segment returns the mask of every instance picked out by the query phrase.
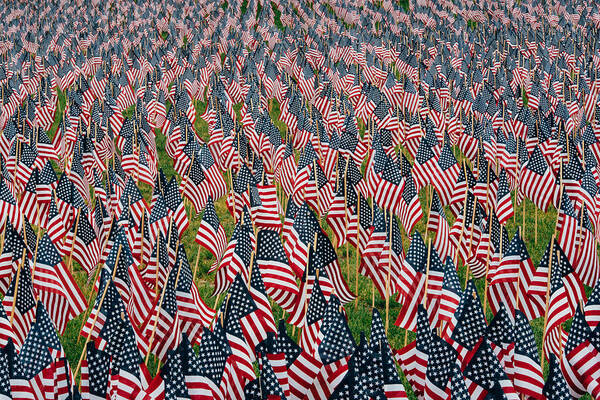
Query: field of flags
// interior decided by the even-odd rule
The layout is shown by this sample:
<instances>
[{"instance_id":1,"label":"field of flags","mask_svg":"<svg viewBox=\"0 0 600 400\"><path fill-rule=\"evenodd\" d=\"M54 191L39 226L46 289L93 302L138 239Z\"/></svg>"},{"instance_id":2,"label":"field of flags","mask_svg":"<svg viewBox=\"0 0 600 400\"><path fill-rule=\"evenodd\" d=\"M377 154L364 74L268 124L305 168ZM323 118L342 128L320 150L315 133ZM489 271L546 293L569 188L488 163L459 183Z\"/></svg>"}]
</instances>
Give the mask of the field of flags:
<instances>
[{"instance_id":1,"label":"field of flags","mask_svg":"<svg viewBox=\"0 0 600 400\"><path fill-rule=\"evenodd\" d=\"M97 1L52 0L45 2L6 2L0 12L0 251L0 400L327 400L600 399L600 42L600 4L582 0L315 0Z\"/></svg>"}]
</instances>

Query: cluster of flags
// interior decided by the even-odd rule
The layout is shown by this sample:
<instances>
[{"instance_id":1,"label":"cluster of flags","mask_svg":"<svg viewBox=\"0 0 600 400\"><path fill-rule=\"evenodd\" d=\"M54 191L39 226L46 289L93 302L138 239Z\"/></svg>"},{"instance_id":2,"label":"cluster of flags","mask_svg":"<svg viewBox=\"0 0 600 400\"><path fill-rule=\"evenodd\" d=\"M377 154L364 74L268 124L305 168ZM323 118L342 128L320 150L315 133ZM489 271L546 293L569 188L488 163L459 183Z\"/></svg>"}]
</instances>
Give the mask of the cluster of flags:
<instances>
[{"instance_id":1,"label":"cluster of flags","mask_svg":"<svg viewBox=\"0 0 600 400\"><path fill-rule=\"evenodd\" d=\"M77 2L63 0L38 4L9 3L0 13L5 25L0 42L0 399L405 399L413 395L429 399L562 399L587 395L600 400L600 266L597 253L600 228L600 13L597 3L581 1L410 1L406 7L390 0L309 2L289 0L126 2ZM385 314L373 309L369 340L350 331L346 309L359 300L359 275L366 277L385 304ZM536 264L529 255L531 228L525 224L525 201L535 220L535 243L538 215L557 210L545 252ZM63 334L76 328L84 348L74 359L66 357ZM213 278L214 307L207 306L196 284L201 274ZM195 236L196 261L189 259L183 235ZM515 233L509 234L509 222L522 206L522 220ZM542 320L541 352L531 326ZM199 263L202 248L211 253L207 272ZM234 221L230 236L221 221L227 211ZM192 216L203 214L196 233L190 230ZM388 332L405 332L403 339L389 341ZM87 299L75 278L92 288ZM349 257L349 246L356 248L354 264ZM172 176L165 176L166 163L172 163Z\"/></svg>"}]
</instances>

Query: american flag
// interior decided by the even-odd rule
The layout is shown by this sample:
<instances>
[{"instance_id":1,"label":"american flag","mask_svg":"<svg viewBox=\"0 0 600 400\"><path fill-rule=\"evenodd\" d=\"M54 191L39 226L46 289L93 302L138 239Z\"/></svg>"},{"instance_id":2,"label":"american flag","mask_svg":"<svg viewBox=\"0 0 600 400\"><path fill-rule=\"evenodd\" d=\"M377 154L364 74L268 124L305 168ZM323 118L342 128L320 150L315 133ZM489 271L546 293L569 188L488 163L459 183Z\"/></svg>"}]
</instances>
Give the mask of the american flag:
<instances>
[{"instance_id":1,"label":"american flag","mask_svg":"<svg viewBox=\"0 0 600 400\"><path fill-rule=\"evenodd\" d=\"M181 258L177 264L172 268L166 282L162 289L161 296L156 302L147 319L144 324L144 328L142 332L150 346L150 351L156 355L161 360L166 361L168 352L178 347L181 340L181 327L180 323L176 293L176 285L178 284L181 273Z\"/></svg>"},{"instance_id":2,"label":"american flag","mask_svg":"<svg viewBox=\"0 0 600 400\"><path fill-rule=\"evenodd\" d=\"M542 369L540 365L534 333L527 319L523 313L518 310L515 313L515 335L514 358L514 373L513 382L516 391L522 395L541 398L544 386L544 379Z\"/></svg>"},{"instance_id":3,"label":"american flag","mask_svg":"<svg viewBox=\"0 0 600 400\"><path fill-rule=\"evenodd\" d=\"M491 348L510 379L514 379L515 372L514 367L515 343L516 330L515 327L515 317L507 311L506 307L502 306L499 310L493 317L488 326L486 332L485 337L489 340Z\"/></svg>"},{"instance_id":4,"label":"american flag","mask_svg":"<svg viewBox=\"0 0 600 400\"><path fill-rule=\"evenodd\" d=\"M432 184L437 187L449 187L443 179L446 171L442 172L436 159L434 152L424 136L420 142L413 167L413 177L415 185L415 188L417 192L428 184ZM452 157L448 154L444 154L445 157ZM444 160L443 163L446 163L450 160ZM442 179L441 182L438 180Z\"/></svg>"},{"instance_id":5,"label":"american flag","mask_svg":"<svg viewBox=\"0 0 600 400\"><path fill-rule=\"evenodd\" d=\"M3 220L7 220L11 222L14 226L21 226L23 218L22 212L19 208L15 199L8 186L4 179L0 179L0 210L4 216Z\"/></svg>"},{"instance_id":6,"label":"american flag","mask_svg":"<svg viewBox=\"0 0 600 400\"><path fill-rule=\"evenodd\" d=\"M150 291L144 282L129 247L125 233L121 228L117 228L116 235L114 243L109 252L103 268L108 270L114 277L114 282L119 291L121 296L126 304L131 317L137 325L141 324L145 319L152 307L151 295Z\"/></svg>"},{"instance_id":7,"label":"american flag","mask_svg":"<svg viewBox=\"0 0 600 400\"><path fill-rule=\"evenodd\" d=\"M244 281L248 281L249 268L255 239L253 235L252 228L250 227L249 216L243 220L239 220L236 226L226 249L223 255L215 277L215 294L221 293L229 288L237 275L240 275Z\"/></svg>"},{"instance_id":8,"label":"american flag","mask_svg":"<svg viewBox=\"0 0 600 400\"><path fill-rule=\"evenodd\" d=\"M543 388L543 395L549 400L564 398L568 398L571 396L568 385L562 373L561 369L560 362L555 355L550 355L548 374L548 376Z\"/></svg>"},{"instance_id":9,"label":"american flag","mask_svg":"<svg viewBox=\"0 0 600 400\"><path fill-rule=\"evenodd\" d=\"M539 146L536 146L528 160L521 168L520 174L519 191L533 202L541 210L546 211L550 201L553 196L556 189L554 175L545 160Z\"/></svg>"},{"instance_id":10,"label":"american flag","mask_svg":"<svg viewBox=\"0 0 600 400\"><path fill-rule=\"evenodd\" d=\"M226 235L216 212L212 198L209 198L204 209L201 223L196 234L196 238L195 239L198 244L205 248L215 257L215 261L211 267L211 271L216 268L227 245L227 240Z\"/></svg>"},{"instance_id":11,"label":"american flag","mask_svg":"<svg viewBox=\"0 0 600 400\"><path fill-rule=\"evenodd\" d=\"M315 277L310 296L307 301L306 299L307 305L302 304L303 315L302 326L302 332L299 341L299 343L302 349L312 355L316 355L317 348L320 342L319 334L323 318L324 318L328 302L321 289L318 277ZM306 292L304 295L307 296Z\"/></svg>"},{"instance_id":12,"label":"american flag","mask_svg":"<svg viewBox=\"0 0 600 400\"><path fill-rule=\"evenodd\" d=\"M496 203L496 213L499 223L503 225L514 215L514 210L511 197L510 189L507 178L506 170L502 169L498 178L498 185Z\"/></svg>"},{"instance_id":13,"label":"american flag","mask_svg":"<svg viewBox=\"0 0 600 400\"><path fill-rule=\"evenodd\" d=\"M181 323L181 329L187 336L192 343L196 343L200 340L202 328L209 326L215 315L215 311L206 304L200 295L199 289L194 283L192 271L186 254L183 245L180 245L174 265L179 269L179 279L176 286L176 292L178 313ZM172 268L172 271L176 268Z\"/></svg>"},{"instance_id":14,"label":"american flag","mask_svg":"<svg viewBox=\"0 0 600 400\"><path fill-rule=\"evenodd\" d=\"M436 190L432 190L431 206L428 215L428 223L427 230L430 232L435 232L435 238L433 245L442 260L446 259L446 257L453 257L454 251L449 239L450 227L446 217L446 215L439 197Z\"/></svg>"},{"instance_id":15,"label":"american flag","mask_svg":"<svg viewBox=\"0 0 600 400\"><path fill-rule=\"evenodd\" d=\"M590 294L587 302L584 309L585 315L586 320L594 330L600 323L600 288L597 284Z\"/></svg>"},{"instance_id":16,"label":"american flag","mask_svg":"<svg viewBox=\"0 0 600 400\"><path fill-rule=\"evenodd\" d=\"M460 171L460 167L453 154L452 149L447 142L442 148L439 158L437 162L439 166L439 174L433 182L433 185L440 194L440 199L443 204L450 204L452 196Z\"/></svg>"},{"instance_id":17,"label":"american flag","mask_svg":"<svg viewBox=\"0 0 600 400\"><path fill-rule=\"evenodd\" d=\"M126 320L122 322L120 327L114 326L114 331L117 348L113 348L114 353L111 352L113 357L111 367L111 391L117 396L127 396L127 393L134 393L142 390L145 377L143 371L143 360L138 347L136 339L136 333L132 325Z\"/></svg>"},{"instance_id":18,"label":"american flag","mask_svg":"<svg viewBox=\"0 0 600 400\"><path fill-rule=\"evenodd\" d=\"M477 347L463 372L465 377L465 382L471 398L482 399L489 395L496 393L504 395L508 399L518 399L519 397L513 385L509 380L494 354L487 339L483 338Z\"/></svg>"},{"instance_id":19,"label":"american flag","mask_svg":"<svg viewBox=\"0 0 600 400\"><path fill-rule=\"evenodd\" d=\"M4 241L1 260L2 262L0 272L0 288L6 293L7 290L12 281L14 273L17 269L18 265L17 262L21 259L26 248L23 238L10 222L7 222L4 229Z\"/></svg>"},{"instance_id":20,"label":"american flag","mask_svg":"<svg viewBox=\"0 0 600 400\"><path fill-rule=\"evenodd\" d=\"M567 341L564 348L564 359L561 367L572 392L587 392L595 395L599 389L598 385L600 373L600 368L598 362L600 355L596 348L592 344L592 332L581 309L577 306L572 322Z\"/></svg>"},{"instance_id":21,"label":"american flag","mask_svg":"<svg viewBox=\"0 0 600 400\"><path fill-rule=\"evenodd\" d=\"M308 250L309 246L313 244L315 234L321 229L318 220L313 211L305 202L297 211L293 224L284 246L287 255L291 266L294 270L297 276L301 276L307 262Z\"/></svg>"},{"instance_id":22,"label":"american flag","mask_svg":"<svg viewBox=\"0 0 600 400\"><path fill-rule=\"evenodd\" d=\"M452 399L461 400L466 400L471 398L465 382L463 374L459 368L455 368L451 379L450 388L450 395Z\"/></svg>"},{"instance_id":23,"label":"american flag","mask_svg":"<svg viewBox=\"0 0 600 400\"><path fill-rule=\"evenodd\" d=\"M186 369L189 362L187 358L188 357L187 350L189 349L180 345L176 349L169 351L167 362L161 370L160 373L164 386L164 394L165 398L190 398L190 394L185 380L187 373ZM192 354L190 355L194 356L193 350L191 350Z\"/></svg>"},{"instance_id":24,"label":"american flag","mask_svg":"<svg viewBox=\"0 0 600 400\"><path fill-rule=\"evenodd\" d=\"M450 322L460 303L462 295L462 290L456 268L450 257L447 257L444 267L444 274L442 290L438 312L438 317L442 323Z\"/></svg>"},{"instance_id":25,"label":"american flag","mask_svg":"<svg viewBox=\"0 0 600 400\"><path fill-rule=\"evenodd\" d=\"M34 256L32 270L33 286L44 305L48 311L58 331L63 333L68 322L86 310L87 305L83 294L73 277L62 260L62 258L47 234L43 234L35 245L37 249Z\"/></svg>"},{"instance_id":26,"label":"american flag","mask_svg":"<svg viewBox=\"0 0 600 400\"><path fill-rule=\"evenodd\" d=\"M597 254L594 250L594 245L595 241L593 235L593 230L589 212L586 205L581 208L579 218L581 222L579 228L579 244L577 252L578 256L575 261L573 266L577 275L583 283L589 286L594 286L600 276L600 269Z\"/></svg>"},{"instance_id":27,"label":"american flag","mask_svg":"<svg viewBox=\"0 0 600 400\"><path fill-rule=\"evenodd\" d=\"M72 257L89 273L95 269L100 257L100 244L96 233L88 218L88 214L86 210L81 210L79 216L69 232L67 234L67 238L72 244Z\"/></svg>"},{"instance_id":28,"label":"american flag","mask_svg":"<svg viewBox=\"0 0 600 400\"><path fill-rule=\"evenodd\" d=\"M253 380L255 375L252 367L255 357L246 340L244 330L248 331L257 332L262 328L262 320L256 304L241 277L237 275L231 287L228 292L228 297L225 307L224 327L226 336L239 369L233 385L243 388L245 380Z\"/></svg>"},{"instance_id":29,"label":"american flag","mask_svg":"<svg viewBox=\"0 0 600 400\"><path fill-rule=\"evenodd\" d=\"M460 302L450 322L446 324L443 335L446 339L457 351L461 362L465 359L468 353L474 351L484 335L487 327L485 317L479 297L473 280L470 280L462 294Z\"/></svg>"},{"instance_id":30,"label":"american flag","mask_svg":"<svg viewBox=\"0 0 600 400\"><path fill-rule=\"evenodd\" d=\"M425 383L429 354L429 347L433 340L433 332L430 327L429 320L426 309L420 304L417 311L416 335L416 339L408 345L398 350L395 356L406 378L416 393L421 394L425 394Z\"/></svg>"},{"instance_id":31,"label":"american flag","mask_svg":"<svg viewBox=\"0 0 600 400\"><path fill-rule=\"evenodd\" d=\"M3 307L0 307L0 347L6 347L10 342L11 346L14 341L14 334L9 320L5 311Z\"/></svg>"},{"instance_id":32,"label":"american flag","mask_svg":"<svg viewBox=\"0 0 600 400\"><path fill-rule=\"evenodd\" d=\"M575 273L565 254L557 241L550 241L540 262L531 290L539 292L549 296L548 301L546 328L544 335L544 345L546 354L560 355L561 348L563 348L567 336L562 327L562 323L571 318L580 301L585 301L586 295L581 282Z\"/></svg>"},{"instance_id":33,"label":"american flag","mask_svg":"<svg viewBox=\"0 0 600 400\"><path fill-rule=\"evenodd\" d=\"M401 197L398 200L398 214L401 222L407 234L410 234L419 220L423 217L422 209L419 201L418 194L414 185L412 177L410 175L405 178L405 182Z\"/></svg>"},{"instance_id":34,"label":"american flag","mask_svg":"<svg viewBox=\"0 0 600 400\"><path fill-rule=\"evenodd\" d=\"M260 378L246 385L246 395L250 394L249 399L253 395L259 398L264 398L264 396L272 400L280 399L282 400L286 398L284 391L273 367L266 356L263 356L260 363L261 367L260 374ZM260 387L254 388L253 382L255 382Z\"/></svg>"},{"instance_id":35,"label":"american flag","mask_svg":"<svg viewBox=\"0 0 600 400\"><path fill-rule=\"evenodd\" d=\"M391 210L401 216L401 221L409 233L412 225L408 224L410 216L408 208L416 194L416 192L412 178L403 179L400 168L391 158L387 158L387 161L381 173L381 178L378 184L373 188L374 196L374 200L382 207L386 209ZM406 186L409 179L412 185L407 190Z\"/></svg>"},{"instance_id":36,"label":"american flag","mask_svg":"<svg viewBox=\"0 0 600 400\"><path fill-rule=\"evenodd\" d=\"M489 295L490 307L497 312L499 309L499 304L503 302L512 313L516 309L523 311L529 320L535 319L544 313L544 303L542 294L533 290L531 286L536 274L534 265L530 257L525 244L520 233L516 232L513 238L508 246L500 263L494 272L489 275L491 277L489 291Z\"/></svg>"},{"instance_id":37,"label":"american flag","mask_svg":"<svg viewBox=\"0 0 600 400\"><path fill-rule=\"evenodd\" d=\"M185 209L179 190L179 186L176 180L173 176L168 184L163 186L165 203L177 229L180 234L183 234L189 225L189 221Z\"/></svg>"},{"instance_id":38,"label":"american flag","mask_svg":"<svg viewBox=\"0 0 600 400\"><path fill-rule=\"evenodd\" d=\"M160 233L164 236L167 236L170 222L169 216L167 210L166 203L164 198L160 192L159 192L152 196L155 200L152 205L149 217L148 223L150 228L150 232L154 242Z\"/></svg>"},{"instance_id":39,"label":"american flag","mask_svg":"<svg viewBox=\"0 0 600 400\"><path fill-rule=\"evenodd\" d=\"M297 344L289 337L286 331L284 322L280 321L277 338L277 347L282 351L285 356L287 370L289 389L289 398L298 399L303 398L317 375L322 365L320 361Z\"/></svg>"},{"instance_id":40,"label":"american flag","mask_svg":"<svg viewBox=\"0 0 600 400\"><path fill-rule=\"evenodd\" d=\"M109 354L101 350L97 349L94 342L89 342L86 347L86 359L82 362L81 373L81 391L89 396L90 399L97 400L106 398L108 391L108 387L110 376L110 368L111 358Z\"/></svg>"},{"instance_id":41,"label":"american flag","mask_svg":"<svg viewBox=\"0 0 600 400\"><path fill-rule=\"evenodd\" d=\"M355 351L356 345L345 317L338 309L334 309L329 303L324 316L320 331L322 338L318 348L319 359L326 365L334 362L351 355Z\"/></svg>"},{"instance_id":42,"label":"american flag","mask_svg":"<svg viewBox=\"0 0 600 400\"><path fill-rule=\"evenodd\" d=\"M223 396L221 385L225 370L231 361L231 350L229 346L218 333L218 328L215 328L215 333L205 328L202 334L202 339L199 346L199 351L197 357L192 357L189 362L189 375L186 376L186 381L190 395L209 398L213 396L218 398Z\"/></svg>"},{"instance_id":43,"label":"american flag","mask_svg":"<svg viewBox=\"0 0 600 400\"><path fill-rule=\"evenodd\" d=\"M260 271L267 292L270 297L285 310L291 311L294 302L299 293L296 283L296 277L292 269L289 265L285 252L278 233L271 230L261 230L258 234L257 239L255 263Z\"/></svg>"},{"instance_id":44,"label":"american flag","mask_svg":"<svg viewBox=\"0 0 600 400\"><path fill-rule=\"evenodd\" d=\"M432 341L429 345L429 356L427 365L425 389L427 397L433 399L443 399L447 398L446 389L457 361L457 355L455 350L444 340L433 334Z\"/></svg>"},{"instance_id":45,"label":"american flag","mask_svg":"<svg viewBox=\"0 0 600 400\"><path fill-rule=\"evenodd\" d=\"M40 321L33 324L22 346L15 364L13 367L14 382L11 382L11 386L17 388L11 389L18 395L19 391L22 396L26 394L35 398L45 398L53 393L53 388L61 385L61 382L54 381L54 371L56 367L55 360L63 351L53 326L46 314L41 303L35 317L40 317Z\"/></svg>"},{"instance_id":46,"label":"american flag","mask_svg":"<svg viewBox=\"0 0 600 400\"><path fill-rule=\"evenodd\" d=\"M323 364L308 392L310 397L321 399L327 398L332 395L337 382L341 381L348 370L348 359L355 349L355 344L344 316L339 310L340 302L335 296L332 296L327 306L319 334L319 336L322 340L317 351L320 358Z\"/></svg>"},{"instance_id":47,"label":"american flag","mask_svg":"<svg viewBox=\"0 0 600 400\"><path fill-rule=\"evenodd\" d=\"M26 258L26 249L23 248L22 253L23 255L20 260L16 271L6 292L2 302L9 319L12 329L15 335L15 344L18 348L23 344L35 318L36 308L36 303L31 274L31 268L29 262Z\"/></svg>"}]
</instances>

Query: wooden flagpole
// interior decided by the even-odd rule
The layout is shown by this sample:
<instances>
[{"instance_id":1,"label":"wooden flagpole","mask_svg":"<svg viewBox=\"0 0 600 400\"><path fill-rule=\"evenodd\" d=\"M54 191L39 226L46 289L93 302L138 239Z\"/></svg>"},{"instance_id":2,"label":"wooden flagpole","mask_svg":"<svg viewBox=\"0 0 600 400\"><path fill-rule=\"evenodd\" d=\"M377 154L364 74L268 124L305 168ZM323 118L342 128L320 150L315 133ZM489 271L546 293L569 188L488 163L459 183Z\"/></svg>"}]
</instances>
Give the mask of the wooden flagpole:
<instances>
[{"instance_id":1,"label":"wooden flagpole","mask_svg":"<svg viewBox=\"0 0 600 400\"><path fill-rule=\"evenodd\" d=\"M110 282L107 282L105 286L99 303L97 312L95 315L91 325L91 328L86 338L86 340L83 346L82 352L80 357L72 379L71 388L73 388L76 379L81 367L84 358L86 354L86 347L89 342L97 320L102 306L106 296ZM119 244L119 246L116 257L111 280L113 280L116 274L117 266L120 256L122 248L122 244Z\"/></svg>"},{"instance_id":2,"label":"wooden flagpole","mask_svg":"<svg viewBox=\"0 0 600 400\"><path fill-rule=\"evenodd\" d=\"M345 233L348 237L348 230L349 220L348 216L347 197L347 173L350 160L350 156L346 160L344 175L344 201L345 223ZM350 280L350 264L349 255L348 240L346 236L346 253L347 275L347 279ZM316 173L315 176L316 179Z\"/></svg>"},{"instance_id":3,"label":"wooden flagpole","mask_svg":"<svg viewBox=\"0 0 600 400\"><path fill-rule=\"evenodd\" d=\"M320 219L321 213L321 208L319 196L319 190L317 172L316 166L317 166L316 162L316 158L314 159L313 160L313 164L315 183L316 194L317 206L317 214Z\"/></svg>"},{"instance_id":4,"label":"wooden flagpole","mask_svg":"<svg viewBox=\"0 0 600 400\"><path fill-rule=\"evenodd\" d=\"M201 254L201 248L202 248L198 243L198 248L197 255L194 268L193 275L193 281L195 281L197 271L199 262L200 252Z\"/></svg>"},{"instance_id":5,"label":"wooden flagpole","mask_svg":"<svg viewBox=\"0 0 600 400\"><path fill-rule=\"evenodd\" d=\"M425 242L426 240L427 242L429 229L428 229L430 221L430 216L433 198L433 194L432 190L433 190L431 186L430 186L428 191L429 193L428 206L427 221L425 229Z\"/></svg>"},{"instance_id":6,"label":"wooden flagpole","mask_svg":"<svg viewBox=\"0 0 600 400\"><path fill-rule=\"evenodd\" d=\"M304 320L306 317L308 302L307 298L308 284L308 272L310 261L310 246L309 246L307 255L306 272L305 280L304 284L303 293L304 303ZM316 250L316 244L318 236L318 232L315 232L313 242L313 250ZM292 326L292 337L295 333L296 325ZM319 274L318 268L315 272L317 280L319 275ZM300 328L298 335L300 338Z\"/></svg>"},{"instance_id":7,"label":"wooden flagpole","mask_svg":"<svg viewBox=\"0 0 600 400\"><path fill-rule=\"evenodd\" d=\"M545 359L545 347L544 345L548 320L548 311L551 283L550 285L551 276L551 272L553 259L555 236L553 233L551 240L551 247L549 256L549 260L547 276L546 299L545 304L544 323L542 341L541 367L543 371Z\"/></svg>"},{"instance_id":8,"label":"wooden flagpole","mask_svg":"<svg viewBox=\"0 0 600 400\"><path fill-rule=\"evenodd\" d=\"M559 195L558 202L557 215L556 222L554 230L555 235L558 230L558 226L560 214L560 210L562 206L562 199L563 193L564 187L563 189L562 174L562 161L561 161L559 169Z\"/></svg>"},{"instance_id":9,"label":"wooden flagpole","mask_svg":"<svg viewBox=\"0 0 600 400\"><path fill-rule=\"evenodd\" d=\"M145 365L148 365L149 356L151 352L157 326L160 317L160 313L167 287L163 287L161 294L160 302L159 303L155 321L154 322L153 329L149 341L148 347L148 351L145 358ZM181 270L181 266L182 262L180 258L178 265L178 268L174 287L175 291L177 288L178 282Z\"/></svg>"},{"instance_id":10,"label":"wooden flagpole","mask_svg":"<svg viewBox=\"0 0 600 400\"><path fill-rule=\"evenodd\" d=\"M247 288L250 289L251 283L250 285L251 279L251 275L253 270L253 266L255 261L255 253L253 250L251 253L250 266L249 264L248 277Z\"/></svg>"},{"instance_id":11,"label":"wooden flagpole","mask_svg":"<svg viewBox=\"0 0 600 400\"><path fill-rule=\"evenodd\" d=\"M159 277L160 259L160 232L159 232L156 245L156 250L157 248L156 255L156 265L155 284L155 297L158 297L158 281ZM172 218L171 221L172 223ZM170 232L170 227L169 230ZM170 233L169 236L170 238Z\"/></svg>"},{"instance_id":12,"label":"wooden flagpole","mask_svg":"<svg viewBox=\"0 0 600 400\"><path fill-rule=\"evenodd\" d=\"M516 184L517 192L518 194L519 186L520 175L519 166L519 141L517 137L516 144ZM513 222L516 223L516 213L517 215L516 211L513 215Z\"/></svg>"},{"instance_id":13,"label":"wooden flagpole","mask_svg":"<svg viewBox=\"0 0 600 400\"><path fill-rule=\"evenodd\" d=\"M517 279L516 292L515 294L516 298L515 311L519 309L519 305L520 301L519 296L520 298L520 277L521 273L519 268ZM522 231L520 226L518 229L518 230L522 237Z\"/></svg>"},{"instance_id":14,"label":"wooden flagpole","mask_svg":"<svg viewBox=\"0 0 600 400\"><path fill-rule=\"evenodd\" d=\"M465 193L464 197L465 197L463 209L461 231L459 236L459 240L457 244L457 246L455 250L454 261L455 265L458 265L458 255L460 247L464 233L464 227L466 216L467 199L469 187L468 180L466 177L466 164L464 160L463 163L463 167L465 175L465 179L466 183Z\"/></svg>"},{"instance_id":15,"label":"wooden flagpole","mask_svg":"<svg viewBox=\"0 0 600 400\"><path fill-rule=\"evenodd\" d=\"M69 266L69 271L71 272L73 271L72 267L73 255L74 248L76 240L76 236L78 231L78 226L81 213L81 208L79 208L78 211L74 229L74 232L73 239L70 251L68 266Z\"/></svg>"},{"instance_id":16,"label":"wooden flagpole","mask_svg":"<svg viewBox=\"0 0 600 400\"><path fill-rule=\"evenodd\" d=\"M389 300L391 295L390 291L391 269L391 256L392 252L391 249L393 234L392 226L393 220L393 215L391 209L388 211L390 219L389 228L389 245L388 264L386 280L386 315L385 330L387 335L389 324Z\"/></svg>"},{"instance_id":17,"label":"wooden flagpole","mask_svg":"<svg viewBox=\"0 0 600 400\"><path fill-rule=\"evenodd\" d=\"M356 296L355 303L355 309L357 308L359 297L358 293L359 279L359 272L360 250L360 227L361 229L360 220L360 206L361 202L360 199L360 195L359 195L357 207L357 223L356 246L356 257L355 262L356 266L355 277L355 292Z\"/></svg>"},{"instance_id":18,"label":"wooden flagpole","mask_svg":"<svg viewBox=\"0 0 600 400\"><path fill-rule=\"evenodd\" d=\"M429 238L428 241L428 255L426 267L425 286L425 291L423 299L423 305L426 309L427 305L427 294L429 275L430 266L431 254L431 238Z\"/></svg>"},{"instance_id":19,"label":"wooden flagpole","mask_svg":"<svg viewBox=\"0 0 600 400\"><path fill-rule=\"evenodd\" d=\"M14 294L13 296L10 323L11 328L12 328L14 321L16 302L17 302L19 285L20 278L22 266L24 264L26 255L26 248L23 249L23 250L21 262L18 267L17 272L15 284Z\"/></svg>"},{"instance_id":20,"label":"wooden flagpole","mask_svg":"<svg viewBox=\"0 0 600 400\"><path fill-rule=\"evenodd\" d=\"M84 314L84 317L80 328L79 331L80 332L82 331L86 321L87 317L87 309ZM97 266L93 281L95 283L97 279L101 269ZM100 254L103 255L106 247L108 243L108 237L104 242ZM91 290L89 295L88 298L87 304L89 305L91 302L94 290ZM77 344L78 344L81 336L82 335L78 335ZM114 219L114 214L111 218L111 226Z\"/></svg>"},{"instance_id":21,"label":"wooden flagpole","mask_svg":"<svg viewBox=\"0 0 600 400\"><path fill-rule=\"evenodd\" d=\"M473 203L473 207L471 219L471 225L469 241L468 255L470 255L471 254L473 239L474 228L476 208L477 204L477 200L474 196ZM466 287L467 282L469 278L470 272L470 266L468 262L466 262L465 284L463 285ZM465 208L466 206L466 200L465 202ZM463 221L463 225L464 227L464 223ZM460 241L459 244L460 246Z\"/></svg>"},{"instance_id":22,"label":"wooden flagpole","mask_svg":"<svg viewBox=\"0 0 600 400\"><path fill-rule=\"evenodd\" d=\"M141 235L140 236L140 261L142 261L143 261L144 257L144 225L145 221L146 209L142 214L140 228ZM139 263L142 264L141 262Z\"/></svg>"},{"instance_id":23,"label":"wooden flagpole","mask_svg":"<svg viewBox=\"0 0 600 400\"><path fill-rule=\"evenodd\" d=\"M42 236L42 230L41 227L38 231L36 241L34 253L34 260L31 275L32 285L34 281L35 270L37 262L39 245L40 240Z\"/></svg>"}]
</instances>

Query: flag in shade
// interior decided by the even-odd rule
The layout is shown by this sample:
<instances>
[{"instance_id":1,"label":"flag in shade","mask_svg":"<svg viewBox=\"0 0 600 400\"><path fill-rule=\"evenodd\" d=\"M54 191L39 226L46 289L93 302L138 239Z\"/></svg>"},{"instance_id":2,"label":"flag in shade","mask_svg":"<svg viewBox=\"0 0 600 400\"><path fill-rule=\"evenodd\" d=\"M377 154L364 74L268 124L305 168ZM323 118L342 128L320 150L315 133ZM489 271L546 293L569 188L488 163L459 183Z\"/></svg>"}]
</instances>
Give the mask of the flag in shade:
<instances>
[{"instance_id":1,"label":"flag in shade","mask_svg":"<svg viewBox=\"0 0 600 400\"><path fill-rule=\"evenodd\" d=\"M412 386L413 390L420 394L425 392L426 374L428 363L430 346L433 341L433 332L430 327L429 320L426 309L420 304L417 311L416 339L411 344L400 349L396 354L397 358L406 378Z\"/></svg>"},{"instance_id":2,"label":"flag in shade","mask_svg":"<svg viewBox=\"0 0 600 400\"><path fill-rule=\"evenodd\" d=\"M465 382L470 395L472 399L483 399L494 393L499 393L504 395L506 399L511 399L515 400L519 398L517 393L513 385L509 380L494 354L487 339L483 338L479 344L464 370Z\"/></svg>"},{"instance_id":3,"label":"flag in shade","mask_svg":"<svg viewBox=\"0 0 600 400\"><path fill-rule=\"evenodd\" d=\"M455 350L444 340L433 334L433 340L429 347L429 356L427 365L425 391L428 398L435 399L447 399L446 391L457 361L457 355Z\"/></svg>"},{"instance_id":4,"label":"flag in shade","mask_svg":"<svg viewBox=\"0 0 600 400\"><path fill-rule=\"evenodd\" d=\"M36 303L31 274L31 268L26 258L25 262L19 265L20 270L18 282L16 272L14 275L11 283L2 301L6 313L11 323L14 335L16 348L19 348L25 340L35 317L36 309ZM23 249L23 253L27 250Z\"/></svg>"},{"instance_id":5,"label":"flag in shade","mask_svg":"<svg viewBox=\"0 0 600 400\"><path fill-rule=\"evenodd\" d=\"M513 380L514 386L518 393L534 398L543 398L543 393L544 383L543 372L540 365L534 333L528 321L523 313L516 309L515 316L515 336L514 359L514 375Z\"/></svg>"},{"instance_id":6,"label":"flag in shade","mask_svg":"<svg viewBox=\"0 0 600 400\"><path fill-rule=\"evenodd\" d=\"M559 361L555 355L551 354L549 362L549 369L548 376L544 385L543 394L547 400L566 399L571 397L569 388L561 370Z\"/></svg>"},{"instance_id":7,"label":"flag in shade","mask_svg":"<svg viewBox=\"0 0 600 400\"><path fill-rule=\"evenodd\" d=\"M106 398L108 391L108 386L110 375L110 365L111 359L109 354L96 348L95 342L91 341L86 345L86 359L82 362L81 371L81 391L89 395L89 399L102 399Z\"/></svg>"},{"instance_id":8,"label":"flag in shade","mask_svg":"<svg viewBox=\"0 0 600 400\"><path fill-rule=\"evenodd\" d=\"M484 315L482 305L473 280L469 280L463 293L457 309L452 319L446 326L444 334L449 342L459 353L459 360L463 360L469 352L475 349L486 331L486 324Z\"/></svg>"},{"instance_id":9,"label":"flag in shade","mask_svg":"<svg viewBox=\"0 0 600 400\"><path fill-rule=\"evenodd\" d=\"M572 390L576 392L585 392L590 393L593 397L597 396L600 390L600 356L599 352L592 342L598 333L591 330L580 307L577 307L574 315L566 344L564 348L564 359L562 365L564 376Z\"/></svg>"},{"instance_id":10,"label":"flag in shade","mask_svg":"<svg viewBox=\"0 0 600 400\"><path fill-rule=\"evenodd\" d=\"M321 327L321 333L323 337L318 349L320 360L325 364L330 364L352 354L356 347L355 343L344 315L339 311L328 305L325 315L323 323Z\"/></svg>"},{"instance_id":11,"label":"flag in shade","mask_svg":"<svg viewBox=\"0 0 600 400\"><path fill-rule=\"evenodd\" d=\"M34 323L22 346L14 368L14 376L21 390L27 393L34 398L46 398L53 389L53 385L60 384L53 381L54 371L54 357L51 350L58 343L61 352L62 350L52 324L44 327L43 318L41 318L40 324ZM55 343L49 343L51 346L46 345L47 338L53 338ZM42 315L46 311L41 311L36 314ZM40 304L38 307L44 308Z\"/></svg>"}]
</instances>

